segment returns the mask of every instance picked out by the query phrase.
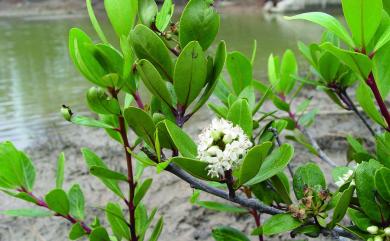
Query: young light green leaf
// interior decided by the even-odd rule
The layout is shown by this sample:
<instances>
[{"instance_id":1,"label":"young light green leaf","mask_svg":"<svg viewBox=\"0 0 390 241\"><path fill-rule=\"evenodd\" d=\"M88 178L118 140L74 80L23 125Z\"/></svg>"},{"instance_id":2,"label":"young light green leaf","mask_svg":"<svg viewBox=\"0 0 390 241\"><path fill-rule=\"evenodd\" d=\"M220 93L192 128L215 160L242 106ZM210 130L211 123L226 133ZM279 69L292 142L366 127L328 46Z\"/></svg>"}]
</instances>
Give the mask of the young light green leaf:
<instances>
[{"instance_id":1,"label":"young light green leaf","mask_svg":"<svg viewBox=\"0 0 390 241\"><path fill-rule=\"evenodd\" d=\"M128 180L128 178L124 175L121 173L113 171L104 167L98 166L91 166L89 170L92 175L102 178L112 179L113 180L118 180L127 182Z\"/></svg>"},{"instance_id":2,"label":"young light green leaf","mask_svg":"<svg viewBox=\"0 0 390 241\"><path fill-rule=\"evenodd\" d=\"M252 74L252 66L251 62L241 53L236 51L232 52L227 55L226 64L227 69L231 78L232 83L234 91L235 91L236 95L239 95L243 89L251 84L253 79Z\"/></svg>"},{"instance_id":3,"label":"young light green leaf","mask_svg":"<svg viewBox=\"0 0 390 241\"><path fill-rule=\"evenodd\" d=\"M219 226L221 227L214 228L212 231L212 235L215 240L216 241L250 241L250 240L245 234L238 230L231 227L223 226Z\"/></svg>"},{"instance_id":4,"label":"young light green leaf","mask_svg":"<svg viewBox=\"0 0 390 241\"><path fill-rule=\"evenodd\" d=\"M149 240L150 241L157 241L162 231L163 225L163 219L161 216L157 223L153 231Z\"/></svg>"},{"instance_id":5,"label":"young light green leaf","mask_svg":"<svg viewBox=\"0 0 390 241\"><path fill-rule=\"evenodd\" d=\"M198 0L190 0L184 9L180 20L179 37L180 45L182 49L191 41L198 41L204 50L205 50L211 45L217 34L219 29L220 20L219 16L214 9L210 1Z\"/></svg>"},{"instance_id":6,"label":"young light green leaf","mask_svg":"<svg viewBox=\"0 0 390 241\"><path fill-rule=\"evenodd\" d=\"M115 115L119 114L121 110L119 104L117 100L108 96L102 88L98 87L91 87L88 91L86 95L87 102L90 109L95 112L99 114L105 114L103 115L111 114L115 114Z\"/></svg>"},{"instance_id":7,"label":"young light green leaf","mask_svg":"<svg viewBox=\"0 0 390 241\"><path fill-rule=\"evenodd\" d=\"M288 50L284 53L280 68L280 82L279 84L281 89L286 95L289 94L295 85L295 79L293 76L297 74L298 68L297 62L294 53L290 50Z\"/></svg>"},{"instance_id":8,"label":"young light green leaf","mask_svg":"<svg viewBox=\"0 0 390 241\"><path fill-rule=\"evenodd\" d=\"M306 20L317 24L325 28L329 31L333 33L345 42L348 46L352 47L356 46L347 31L337 19L330 15L325 13L319 12L308 12L310 13L305 13L301 14L291 17L286 17L287 20Z\"/></svg>"},{"instance_id":9,"label":"young light green leaf","mask_svg":"<svg viewBox=\"0 0 390 241\"><path fill-rule=\"evenodd\" d=\"M74 224L73 224L69 233L69 239L72 240L76 240L80 238L86 234L85 230L83 228L79 222L78 222Z\"/></svg>"},{"instance_id":10,"label":"young light green leaf","mask_svg":"<svg viewBox=\"0 0 390 241\"><path fill-rule=\"evenodd\" d=\"M45 200L49 208L55 212L65 216L69 214L70 209L70 205L68 197L64 190L60 189L55 189L51 191L45 196Z\"/></svg>"},{"instance_id":11,"label":"young light green leaf","mask_svg":"<svg viewBox=\"0 0 390 241\"><path fill-rule=\"evenodd\" d=\"M80 220L83 220L84 218L84 213L85 203L84 196L79 184L74 184L70 189L68 192L68 197L70 205L70 214L74 217Z\"/></svg>"},{"instance_id":12,"label":"young light green leaf","mask_svg":"<svg viewBox=\"0 0 390 241\"><path fill-rule=\"evenodd\" d=\"M174 12L174 5L172 4L172 0L164 0L164 2L159 12L157 13L156 18L156 26L159 31L164 32L167 27L169 24L172 16Z\"/></svg>"},{"instance_id":13,"label":"young light green leaf","mask_svg":"<svg viewBox=\"0 0 390 241\"><path fill-rule=\"evenodd\" d=\"M149 27L151 27L152 24L155 20L155 18L158 12L158 7L155 1L153 0L142 0L138 1L138 12L140 20L143 24Z\"/></svg>"},{"instance_id":14,"label":"young light green leaf","mask_svg":"<svg viewBox=\"0 0 390 241\"><path fill-rule=\"evenodd\" d=\"M111 240L105 228L101 227L96 227L98 228L93 229L90 235L89 236L89 240L92 241L111 241Z\"/></svg>"},{"instance_id":15,"label":"young light green leaf","mask_svg":"<svg viewBox=\"0 0 390 241\"><path fill-rule=\"evenodd\" d=\"M140 137L150 146L153 147L155 142L154 131L155 133L156 127L151 117L143 110L136 107L128 107L124 112L124 117L132 130Z\"/></svg>"},{"instance_id":16,"label":"young light green leaf","mask_svg":"<svg viewBox=\"0 0 390 241\"><path fill-rule=\"evenodd\" d=\"M164 120L167 130L172 140L182 156L184 157L195 158L197 155L197 146L194 142L193 139L174 123L168 120Z\"/></svg>"},{"instance_id":17,"label":"young light green leaf","mask_svg":"<svg viewBox=\"0 0 390 241\"><path fill-rule=\"evenodd\" d=\"M0 215L12 216L19 217L46 217L53 216L53 213L49 211L41 209L38 209L27 208L23 209L5 210L0 211Z\"/></svg>"},{"instance_id":18,"label":"young light green leaf","mask_svg":"<svg viewBox=\"0 0 390 241\"><path fill-rule=\"evenodd\" d=\"M229 109L228 116L227 114L227 119L233 123L233 124L238 125L242 128L247 136L250 137L252 136L253 128L252 112L251 111L248 103L247 100L243 99L237 99Z\"/></svg>"},{"instance_id":19,"label":"young light green leaf","mask_svg":"<svg viewBox=\"0 0 390 241\"><path fill-rule=\"evenodd\" d=\"M244 208L238 207L232 205L220 203L219 202L207 201L196 201L194 204L199 206L205 208L212 210L221 212L234 213L247 213L248 211L248 210Z\"/></svg>"},{"instance_id":20,"label":"young light green leaf","mask_svg":"<svg viewBox=\"0 0 390 241\"><path fill-rule=\"evenodd\" d=\"M92 127L96 128L113 129L114 129L114 127L104 122L87 117L78 115L76 116L72 116L71 121L73 123L77 125Z\"/></svg>"},{"instance_id":21,"label":"young light green leaf","mask_svg":"<svg viewBox=\"0 0 390 241\"><path fill-rule=\"evenodd\" d=\"M293 179L293 188L296 196L298 200L303 198L304 196L304 191L305 187L312 188L313 188L319 185L320 186L324 189L326 188L326 182L325 177L318 165L314 163L307 163L306 165L302 166L301 166L295 171Z\"/></svg>"},{"instance_id":22,"label":"young light green leaf","mask_svg":"<svg viewBox=\"0 0 390 241\"><path fill-rule=\"evenodd\" d=\"M137 207L140 202L147 192L151 185L153 180L154 179L150 178L148 179L147 179L139 186L138 187L135 194L134 199L134 206Z\"/></svg>"},{"instance_id":23,"label":"young light green leaf","mask_svg":"<svg viewBox=\"0 0 390 241\"><path fill-rule=\"evenodd\" d=\"M332 218L331 222L329 223L327 227L331 229L333 229L344 217L346 213L352 198L355 189L355 185L350 185L347 189L343 191L335 207Z\"/></svg>"},{"instance_id":24,"label":"young light green leaf","mask_svg":"<svg viewBox=\"0 0 390 241\"><path fill-rule=\"evenodd\" d=\"M379 26L382 18L382 11L383 9L382 0L341 0L342 4L344 16L353 35L353 39L357 46L364 48L369 44L371 40Z\"/></svg>"},{"instance_id":25,"label":"young light green leaf","mask_svg":"<svg viewBox=\"0 0 390 241\"><path fill-rule=\"evenodd\" d=\"M124 36L128 36L128 35L134 24L134 23L138 8L138 0L104 0L104 5L109 19L116 33L119 38L124 35Z\"/></svg>"},{"instance_id":26,"label":"young light green leaf","mask_svg":"<svg viewBox=\"0 0 390 241\"><path fill-rule=\"evenodd\" d=\"M263 233L264 235L269 236L281 233L292 230L301 226L302 224L299 220L293 217L288 213L284 213L286 214L278 214L271 217L265 221L262 227Z\"/></svg>"},{"instance_id":27,"label":"young light green leaf","mask_svg":"<svg viewBox=\"0 0 390 241\"><path fill-rule=\"evenodd\" d=\"M122 240L123 237L127 240L131 239L130 238L130 230L126 222L126 219L124 218L122 210L119 204L111 202L107 204L106 209L105 208L107 218L110 224L112 230L114 234L117 238L118 240Z\"/></svg>"},{"instance_id":28,"label":"young light green leaf","mask_svg":"<svg viewBox=\"0 0 390 241\"><path fill-rule=\"evenodd\" d=\"M92 4L92 0L86 0L86 4L89 17L93 27L95 31L98 35L100 39L103 43L108 43L108 41L102 29L101 28L99 23L95 15Z\"/></svg>"},{"instance_id":29,"label":"young light green leaf","mask_svg":"<svg viewBox=\"0 0 390 241\"><path fill-rule=\"evenodd\" d=\"M181 53L176 62L174 74L174 87L178 102L185 107L189 106L197 97L203 88L206 83L207 67L207 62L202 49L198 42L194 41L188 43Z\"/></svg>"},{"instance_id":30,"label":"young light green leaf","mask_svg":"<svg viewBox=\"0 0 390 241\"><path fill-rule=\"evenodd\" d=\"M63 152L61 152L58 158L57 163L56 181L56 188L61 189L63 184L64 178L64 172L65 160L65 156Z\"/></svg>"},{"instance_id":31,"label":"young light green leaf","mask_svg":"<svg viewBox=\"0 0 390 241\"><path fill-rule=\"evenodd\" d=\"M105 163L94 153L90 150L84 147L81 151L88 167L89 168L93 167L91 166L96 166L108 169ZM124 196L119 186L117 181L105 178L99 177L99 179L103 182L105 186L115 193L117 195L122 198L124 198Z\"/></svg>"},{"instance_id":32,"label":"young light green leaf","mask_svg":"<svg viewBox=\"0 0 390 241\"><path fill-rule=\"evenodd\" d=\"M390 41L390 25L384 32L380 38L377 42L375 46L373 51L376 52L378 51Z\"/></svg>"}]
</instances>

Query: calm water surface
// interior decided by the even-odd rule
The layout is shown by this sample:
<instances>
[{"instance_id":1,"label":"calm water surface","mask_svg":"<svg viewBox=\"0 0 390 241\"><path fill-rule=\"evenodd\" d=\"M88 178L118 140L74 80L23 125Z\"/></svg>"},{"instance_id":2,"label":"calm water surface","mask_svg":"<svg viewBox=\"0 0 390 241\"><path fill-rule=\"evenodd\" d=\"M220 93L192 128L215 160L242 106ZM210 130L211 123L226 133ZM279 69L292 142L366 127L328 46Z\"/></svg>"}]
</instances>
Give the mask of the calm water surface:
<instances>
[{"instance_id":1,"label":"calm water surface","mask_svg":"<svg viewBox=\"0 0 390 241\"><path fill-rule=\"evenodd\" d=\"M10 140L16 143L18 147L24 147L30 145L35 139L53 132L60 133L66 130L66 123L59 113L60 105L65 104L69 105L78 113L86 111L84 92L91 85L78 74L68 56L67 40L70 27L80 27L88 33L94 35L93 31L87 18L52 18L48 19L28 18L0 18L0 141ZM281 54L287 47L296 50L297 39L305 42L316 41L320 38L321 30L311 24L300 22L287 22L281 16L275 17L246 12L244 13L231 13L222 15L222 24L218 38L226 40L229 50L241 50L249 56L251 51L253 40L256 39L258 43L258 52L254 71L257 78L263 78L266 74L266 60L271 52ZM108 24L104 24L105 31L112 35L112 30Z\"/></svg>"}]
</instances>

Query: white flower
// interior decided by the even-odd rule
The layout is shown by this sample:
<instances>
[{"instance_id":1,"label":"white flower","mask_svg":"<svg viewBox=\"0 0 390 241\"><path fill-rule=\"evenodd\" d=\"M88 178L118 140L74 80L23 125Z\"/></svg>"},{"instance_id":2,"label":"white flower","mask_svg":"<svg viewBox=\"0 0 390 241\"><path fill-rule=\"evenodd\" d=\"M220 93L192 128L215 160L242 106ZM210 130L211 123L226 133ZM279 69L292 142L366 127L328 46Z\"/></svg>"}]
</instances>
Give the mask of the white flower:
<instances>
[{"instance_id":1,"label":"white flower","mask_svg":"<svg viewBox=\"0 0 390 241\"><path fill-rule=\"evenodd\" d=\"M384 232L386 236L390 236L390 227L388 227L384 229Z\"/></svg>"},{"instance_id":2,"label":"white flower","mask_svg":"<svg viewBox=\"0 0 390 241\"><path fill-rule=\"evenodd\" d=\"M239 165L242 159L245 155L247 151L252 145L252 144L248 137L239 126L235 126L229 121L222 119L213 119L211 125L202 131L203 132L199 135L198 154L198 158L209 163L208 168L208 175L212 177L219 177L223 176L225 171L232 169Z\"/></svg>"},{"instance_id":3,"label":"white flower","mask_svg":"<svg viewBox=\"0 0 390 241\"><path fill-rule=\"evenodd\" d=\"M374 241L383 241L383 237L381 236L375 236Z\"/></svg>"},{"instance_id":4,"label":"white flower","mask_svg":"<svg viewBox=\"0 0 390 241\"><path fill-rule=\"evenodd\" d=\"M367 228L367 232L369 232L371 234L377 234L379 229L377 226L370 226Z\"/></svg>"},{"instance_id":5,"label":"white flower","mask_svg":"<svg viewBox=\"0 0 390 241\"><path fill-rule=\"evenodd\" d=\"M339 187L341 187L343 185L350 179L354 172L353 170L349 170L348 172L343 175L344 176L339 177L338 181L335 182L335 184ZM354 180L352 180L351 185L355 185Z\"/></svg>"}]
</instances>

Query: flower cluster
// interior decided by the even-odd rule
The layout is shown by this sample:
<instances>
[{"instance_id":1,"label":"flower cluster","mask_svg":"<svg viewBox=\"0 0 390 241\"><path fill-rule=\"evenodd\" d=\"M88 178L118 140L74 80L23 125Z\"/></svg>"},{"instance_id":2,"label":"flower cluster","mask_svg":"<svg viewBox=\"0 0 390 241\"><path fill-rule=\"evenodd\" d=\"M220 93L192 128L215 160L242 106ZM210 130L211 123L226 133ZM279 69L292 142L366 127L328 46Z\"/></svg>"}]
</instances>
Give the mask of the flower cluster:
<instances>
[{"instance_id":1,"label":"flower cluster","mask_svg":"<svg viewBox=\"0 0 390 241\"><path fill-rule=\"evenodd\" d=\"M373 235L377 235L373 238L369 238L368 241L383 241L385 237L390 237L390 227L388 227L382 230L378 229L380 228L376 226L369 226L366 231Z\"/></svg>"},{"instance_id":2,"label":"flower cluster","mask_svg":"<svg viewBox=\"0 0 390 241\"><path fill-rule=\"evenodd\" d=\"M232 169L239 165L242 159L245 155L247 151L252 145L252 144L248 137L239 126L235 126L230 122L223 119L213 119L211 125L202 131L203 132L199 135L198 158L201 160L209 163L208 168L208 175L212 177L219 177L223 176L225 171Z\"/></svg>"}]
</instances>

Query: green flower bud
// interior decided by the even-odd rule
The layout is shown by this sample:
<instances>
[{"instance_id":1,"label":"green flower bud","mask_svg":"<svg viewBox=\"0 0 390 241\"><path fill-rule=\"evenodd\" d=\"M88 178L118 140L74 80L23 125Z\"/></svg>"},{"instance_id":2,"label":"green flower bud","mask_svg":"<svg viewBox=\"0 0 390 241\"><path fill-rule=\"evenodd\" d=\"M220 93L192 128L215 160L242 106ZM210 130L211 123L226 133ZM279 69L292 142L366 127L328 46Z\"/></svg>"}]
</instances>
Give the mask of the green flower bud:
<instances>
[{"instance_id":1,"label":"green flower bud","mask_svg":"<svg viewBox=\"0 0 390 241\"><path fill-rule=\"evenodd\" d=\"M220 131L213 131L211 134L212 137L214 141L218 141L221 137L223 133Z\"/></svg>"},{"instance_id":2,"label":"green flower bud","mask_svg":"<svg viewBox=\"0 0 390 241\"><path fill-rule=\"evenodd\" d=\"M384 232L386 236L390 236L390 227L388 227L384 229Z\"/></svg>"},{"instance_id":3,"label":"green flower bud","mask_svg":"<svg viewBox=\"0 0 390 241\"><path fill-rule=\"evenodd\" d=\"M374 241L383 241L383 237L381 236L376 236L374 239Z\"/></svg>"},{"instance_id":4,"label":"green flower bud","mask_svg":"<svg viewBox=\"0 0 390 241\"><path fill-rule=\"evenodd\" d=\"M377 226L370 226L367 228L367 232L369 232L371 234L377 234L379 229Z\"/></svg>"},{"instance_id":5,"label":"green flower bud","mask_svg":"<svg viewBox=\"0 0 390 241\"><path fill-rule=\"evenodd\" d=\"M71 121L71 118L73 114L71 110L68 106L62 105L61 112L65 120L70 121Z\"/></svg>"}]
</instances>

